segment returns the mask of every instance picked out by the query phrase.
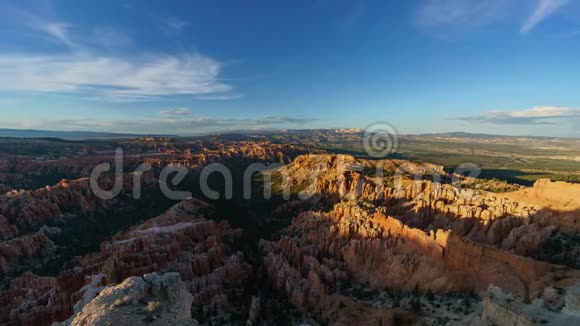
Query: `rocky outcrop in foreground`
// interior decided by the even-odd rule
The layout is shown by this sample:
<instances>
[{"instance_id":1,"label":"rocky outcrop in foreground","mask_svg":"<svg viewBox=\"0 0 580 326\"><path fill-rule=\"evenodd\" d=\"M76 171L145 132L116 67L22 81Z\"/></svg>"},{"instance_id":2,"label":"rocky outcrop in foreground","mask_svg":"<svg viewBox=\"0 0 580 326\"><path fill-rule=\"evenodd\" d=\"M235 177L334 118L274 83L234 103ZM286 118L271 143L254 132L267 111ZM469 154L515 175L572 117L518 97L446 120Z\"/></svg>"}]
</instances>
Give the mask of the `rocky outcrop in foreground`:
<instances>
[{"instance_id":1,"label":"rocky outcrop in foreground","mask_svg":"<svg viewBox=\"0 0 580 326\"><path fill-rule=\"evenodd\" d=\"M164 325L197 325L196 321L192 320L191 314L192 296L187 290L178 273L168 273L161 275L153 273L137 277L130 277L118 285L107 287L95 298L83 307L69 320L54 326L81 326L88 325L99 326L116 325L120 326L143 325L159 326Z\"/></svg>"}]
</instances>

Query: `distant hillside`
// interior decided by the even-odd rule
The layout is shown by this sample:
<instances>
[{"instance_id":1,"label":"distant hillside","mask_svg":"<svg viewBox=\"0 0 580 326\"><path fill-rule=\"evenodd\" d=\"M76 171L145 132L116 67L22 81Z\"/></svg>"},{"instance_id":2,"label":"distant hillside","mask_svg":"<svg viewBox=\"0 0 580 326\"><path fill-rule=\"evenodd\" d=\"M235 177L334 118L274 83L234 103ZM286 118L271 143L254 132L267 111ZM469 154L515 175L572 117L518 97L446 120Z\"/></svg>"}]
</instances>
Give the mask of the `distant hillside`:
<instances>
[{"instance_id":1,"label":"distant hillside","mask_svg":"<svg viewBox=\"0 0 580 326\"><path fill-rule=\"evenodd\" d=\"M360 137L364 134L364 130L326 129L273 129L251 130L238 130L207 132L193 135L147 134L112 133L108 132L80 131L60 131L25 129L12 129L0 128L0 137L21 138L56 138L68 140L111 139L123 139L145 137L195 138L215 136L227 139L246 139L250 136L281 137L304 137L309 138L315 136L321 136L328 135L333 137L339 135L346 137ZM474 139L508 139L523 138L546 139L575 139L573 138L561 138L538 136L516 136L484 134L461 132L450 132L446 133L414 134L402 134L401 137L414 138L427 138L434 137Z\"/></svg>"},{"instance_id":2,"label":"distant hillside","mask_svg":"<svg viewBox=\"0 0 580 326\"><path fill-rule=\"evenodd\" d=\"M96 139L111 139L134 138L146 136L167 137L171 135L144 135L134 134L112 133L102 132L80 131L57 131L39 130L5 129L0 128L0 137L27 138L56 138L73 140Z\"/></svg>"},{"instance_id":3,"label":"distant hillside","mask_svg":"<svg viewBox=\"0 0 580 326\"><path fill-rule=\"evenodd\" d=\"M409 136L437 137L462 138L492 139L499 138L527 138L548 139L574 139L576 138L562 137L536 136L524 135L507 135L485 134L478 133L458 132L450 132L446 133L432 133L428 134L408 135Z\"/></svg>"},{"instance_id":4,"label":"distant hillside","mask_svg":"<svg viewBox=\"0 0 580 326\"><path fill-rule=\"evenodd\" d=\"M503 137L501 138L510 137L515 137L513 136L496 135L490 134L469 133L465 132L449 132L445 133L436 133L420 134L416 136L422 136L443 137L464 138L494 138Z\"/></svg>"}]
</instances>

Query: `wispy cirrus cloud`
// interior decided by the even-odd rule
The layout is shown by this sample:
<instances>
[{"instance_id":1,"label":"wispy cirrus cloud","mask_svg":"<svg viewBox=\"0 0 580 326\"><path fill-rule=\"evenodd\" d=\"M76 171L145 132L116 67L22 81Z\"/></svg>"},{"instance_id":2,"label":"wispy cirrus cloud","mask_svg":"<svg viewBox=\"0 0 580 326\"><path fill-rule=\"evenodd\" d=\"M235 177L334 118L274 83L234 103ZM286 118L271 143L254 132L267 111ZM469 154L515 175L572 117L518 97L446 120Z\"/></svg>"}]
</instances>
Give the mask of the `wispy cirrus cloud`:
<instances>
[{"instance_id":1,"label":"wispy cirrus cloud","mask_svg":"<svg viewBox=\"0 0 580 326\"><path fill-rule=\"evenodd\" d=\"M75 30L74 25L58 20L45 18L32 13L12 8L0 7L0 18L11 17L7 24L17 26L39 34L39 35L64 45L74 52L88 52L97 48L111 49L133 45L133 39L127 34L108 26L96 26L90 34L84 35Z\"/></svg>"},{"instance_id":2,"label":"wispy cirrus cloud","mask_svg":"<svg viewBox=\"0 0 580 326\"><path fill-rule=\"evenodd\" d=\"M70 48L76 48L77 44L73 40L70 34L71 25L56 19L51 19L39 16L27 11L6 5L0 6L0 17L5 25L12 26L18 26L40 34L45 37L49 37L52 41L56 41L65 45Z\"/></svg>"},{"instance_id":3,"label":"wispy cirrus cloud","mask_svg":"<svg viewBox=\"0 0 580 326\"><path fill-rule=\"evenodd\" d=\"M240 93L228 93L224 94L217 94L199 95L194 98L200 100L219 101L225 101L230 100L239 99L244 97L244 95Z\"/></svg>"},{"instance_id":4,"label":"wispy cirrus cloud","mask_svg":"<svg viewBox=\"0 0 580 326\"><path fill-rule=\"evenodd\" d=\"M537 0L537 4L531 16L528 17L528 18L522 26L520 30L522 34L527 34L533 29L541 22L547 18L555 13L562 8L567 4L568 4L569 0Z\"/></svg>"},{"instance_id":5,"label":"wispy cirrus cloud","mask_svg":"<svg viewBox=\"0 0 580 326\"><path fill-rule=\"evenodd\" d=\"M127 48L133 46L133 39L127 34L109 27L105 26L100 26L95 28L89 40L91 44L100 47L104 48L108 50L115 50L121 48Z\"/></svg>"},{"instance_id":6,"label":"wispy cirrus cloud","mask_svg":"<svg viewBox=\"0 0 580 326\"><path fill-rule=\"evenodd\" d=\"M34 19L32 22L33 26L39 30L39 31L43 32L66 45L70 47L76 47L76 43L72 41L72 40L69 34L69 30L70 26L65 23L59 22L55 22L45 21Z\"/></svg>"},{"instance_id":7,"label":"wispy cirrus cloud","mask_svg":"<svg viewBox=\"0 0 580 326\"><path fill-rule=\"evenodd\" d=\"M48 130L71 131L86 131L88 127L91 131L108 132L141 133L145 130L152 133L166 134L191 135L214 132L220 132L248 130L270 130L301 127L317 120L304 117L270 116L252 119L233 118L199 117L188 113L166 116L162 111L158 117L112 120L78 119L32 120L28 120L18 123L13 123L3 126L13 128L39 129ZM175 110L163 110L167 111L177 111Z\"/></svg>"},{"instance_id":8,"label":"wispy cirrus cloud","mask_svg":"<svg viewBox=\"0 0 580 326\"><path fill-rule=\"evenodd\" d=\"M569 0L456 0L423 0L417 12L417 19L420 26L431 28L438 27L472 27L483 26L496 23L507 18L518 19L522 19L516 13L527 13L531 8L531 13L526 16L520 28L521 34L526 34L530 32L540 23L556 13L571 1Z\"/></svg>"},{"instance_id":9,"label":"wispy cirrus cloud","mask_svg":"<svg viewBox=\"0 0 580 326\"><path fill-rule=\"evenodd\" d=\"M467 25L474 26L487 24L495 21L502 16L506 7L509 3L509 0L487 0L483 1L479 0L424 0L419 8L418 15L418 20L420 25L428 27L463 25Z\"/></svg>"},{"instance_id":10,"label":"wispy cirrus cloud","mask_svg":"<svg viewBox=\"0 0 580 326\"><path fill-rule=\"evenodd\" d=\"M138 58L122 58L72 54L59 56L31 56L27 55L15 56L0 55L0 89L16 91L72 93L97 96L108 100L117 101L149 100L165 96L182 95L206 95L228 93L233 87L218 80L222 65L213 59L199 54L192 54L177 56L161 56Z\"/></svg>"},{"instance_id":11,"label":"wispy cirrus cloud","mask_svg":"<svg viewBox=\"0 0 580 326\"><path fill-rule=\"evenodd\" d=\"M529 109L517 111L490 111L483 115L459 118L459 120L478 123L501 124L555 124L563 119L576 118L580 118L580 108L572 108L548 106L540 106Z\"/></svg>"},{"instance_id":12,"label":"wispy cirrus cloud","mask_svg":"<svg viewBox=\"0 0 580 326\"><path fill-rule=\"evenodd\" d=\"M47 18L12 7L0 6L0 19L6 18L2 23L63 45L61 54L34 54L28 53L0 54L0 90L7 92L14 91L37 93L54 93L70 95L85 99L94 99L123 102L155 100L163 97L178 96L204 96L211 100L211 96L228 98L233 87L221 80L222 64L211 57L198 53L182 53L167 55L157 53L148 54L142 50L138 56L127 56L126 52L116 50L131 48L134 44L130 36L118 30L105 26L99 26L84 33L65 22ZM182 28L188 23L174 19L171 22L174 28ZM118 52L125 53L119 56Z\"/></svg>"},{"instance_id":13,"label":"wispy cirrus cloud","mask_svg":"<svg viewBox=\"0 0 580 326\"><path fill-rule=\"evenodd\" d=\"M189 25L189 22L176 17L169 17L165 22L165 27L170 31L175 32L179 32Z\"/></svg>"},{"instance_id":14,"label":"wispy cirrus cloud","mask_svg":"<svg viewBox=\"0 0 580 326\"><path fill-rule=\"evenodd\" d=\"M190 115L192 114L192 110L187 108L179 108L177 109L172 109L164 110L160 111L160 115L165 116L179 116Z\"/></svg>"},{"instance_id":15,"label":"wispy cirrus cloud","mask_svg":"<svg viewBox=\"0 0 580 326\"><path fill-rule=\"evenodd\" d=\"M263 125L278 124L292 124L301 126L306 124L310 122L316 121L316 119L301 117L278 116L266 116L265 118L254 120L255 124Z\"/></svg>"}]
</instances>

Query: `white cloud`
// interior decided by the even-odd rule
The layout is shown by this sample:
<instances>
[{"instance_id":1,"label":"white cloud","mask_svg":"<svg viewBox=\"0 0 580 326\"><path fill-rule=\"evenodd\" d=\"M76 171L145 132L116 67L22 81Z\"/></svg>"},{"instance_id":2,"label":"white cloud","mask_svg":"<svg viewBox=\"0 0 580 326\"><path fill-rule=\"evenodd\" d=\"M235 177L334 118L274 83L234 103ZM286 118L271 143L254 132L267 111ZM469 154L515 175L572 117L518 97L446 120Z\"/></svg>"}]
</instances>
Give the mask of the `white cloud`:
<instances>
[{"instance_id":1,"label":"white cloud","mask_svg":"<svg viewBox=\"0 0 580 326\"><path fill-rule=\"evenodd\" d=\"M303 125L313 121L317 119L313 119L301 117L276 116L267 116L263 118L255 120L255 123L259 125L283 124L285 123L299 125Z\"/></svg>"},{"instance_id":2,"label":"white cloud","mask_svg":"<svg viewBox=\"0 0 580 326\"><path fill-rule=\"evenodd\" d=\"M190 23L186 21L175 17L171 17L167 19L166 24L168 29L175 32L178 32L185 28Z\"/></svg>"},{"instance_id":3,"label":"white cloud","mask_svg":"<svg viewBox=\"0 0 580 326\"><path fill-rule=\"evenodd\" d=\"M450 27L454 26L465 27L482 26L491 24L508 17L515 18L520 13L525 12L530 6L533 10L531 14L527 17L520 29L521 34L527 34L532 30L540 23L568 4L571 0L456 0L423 0L418 10L417 17L420 26L431 28L438 27Z\"/></svg>"},{"instance_id":4,"label":"white cloud","mask_svg":"<svg viewBox=\"0 0 580 326\"><path fill-rule=\"evenodd\" d=\"M145 129L148 133L163 134L190 135L196 134L248 130L273 130L281 128L300 127L317 120L303 117L271 116L260 118L230 118L198 117L185 114L181 116L161 116L157 118L140 118L121 120L106 120L84 119L77 118L73 119L37 120L28 119L20 122L0 122L3 127L65 131L88 131L130 133L141 134Z\"/></svg>"},{"instance_id":5,"label":"white cloud","mask_svg":"<svg viewBox=\"0 0 580 326\"><path fill-rule=\"evenodd\" d=\"M81 35L75 30L71 24L55 20L47 19L32 13L12 8L8 9L4 8L0 8L0 14L11 20L11 25L19 26L63 44L75 51L88 50L89 47L95 46L101 48L113 49L119 47L126 47L133 44L133 40L126 34L107 26L98 26L89 35Z\"/></svg>"},{"instance_id":6,"label":"white cloud","mask_svg":"<svg viewBox=\"0 0 580 326\"><path fill-rule=\"evenodd\" d=\"M206 95L226 93L232 89L230 85L220 82L218 78L221 70L220 63L206 56L195 54L176 56L159 56L142 59L138 58L122 58L72 54L61 56L0 56L0 89L18 91L76 93L87 95L94 95L111 100L123 101L144 100L173 95Z\"/></svg>"},{"instance_id":7,"label":"white cloud","mask_svg":"<svg viewBox=\"0 0 580 326\"><path fill-rule=\"evenodd\" d=\"M48 19L18 9L0 7L0 18L6 17L10 18L10 24L23 28L66 45L66 53L57 55L38 55L30 54L12 55L0 54L0 91L19 91L45 93L66 93L86 99L104 99L114 101L139 101L157 99L161 97L182 95L226 98L232 89L230 85L220 80L221 63L207 56L189 53L170 55L155 54L151 55L144 54L129 56L119 56L117 50L133 46L133 40L123 32L104 26L98 27L84 35L67 23ZM170 24L175 28L183 28L188 22L172 19Z\"/></svg>"},{"instance_id":8,"label":"white cloud","mask_svg":"<svg viewBox=\"0 0 580 326\"><path fill-rule=\"evenodd\" d=\"M71 39L69 33L69 25L59 22L52 22L36 21L34 26L40 30L40 31L44 32L59 41L70 47L75 47L76 45Z\"/></svg>"},{"instance_id":9,"label":"white cloud","mask_svg":"<svg viewBox=\"0 0 580 326\"><path fill-rule=\"evenodd\" d=\"M520 111L513 112L511 115L514 117L525 118L542 118L559 117L563 117L580 116L580 109L546 106L541 106L539 107L535 107L531 109Z\"/></svg>"},{"instance_id":10,"label":"white cloud","mask_svg":"<svg viewBox=\"0 0 580 326\"><path fill-rule=\"evenodd\" d=\"M521 28L521 32L524 34L528 33L537 25L551 15L555 13L569 2L569 0L537 0L537 4L534 11L530 17L526 21Z\"/></svg>"},{"instance_id":11,"label":"white cloud","mask_svg":"<svg viewBox=\"0 0 580 326\"><path fill-rule=\"evenodd\" d=\"M558 120L573 118L580 118L580 108L572 108L548 106L540 106L529 109L517 111L490 111L483 115L460 118L462 120L472 122L498 124L554 124Z\"/></svg>"},{"instance_id":12,"label":"white cloud","mask_svg":"<svg viewBox=\"0 0 580 326\"><path fill-rule=\"evenodd\" d=\"M165 116L179 116L190 115L192 114L192 110L187 108L177 108L179 109L174 109L164 110L160 111L160 115Z\"/></svg>"},{"instance_id":13,"label":"white cloud","mask_svg":"<svg viewBox=\"0 0 580 326\"><path fill-rule=\"evenodd\" d=\"M467 25L474 26L487 24L496 20L502 16L509 1L510 0L424 0L418 11L418 18L420 25L428 27L460 25Z\"/></svg>"},{"instance_id":14,"label":"white cloud","mask_svg":"<svg viewBox=\"0 0 580 326\"><path fill-rule=\"evenodd\" d=\"M235 93L228 93L226 94L201 95L194 97L199 100L223 101L237 99L243 98L243 94Z\"/></svg>"},{"instance_id":15,"label":"white cloud","mask_svg":"<svg viewBox=\"0 0 580 326\"><path fill-rule=\"evenodd\" d=\"M97 46L112 50L120 48L125 48L130 46L134 43L131 37L124 33L116 30L110 27L97 27L94 31L92 37L89 41Z\"/></svg>"},{"instance_id":16,"label":"white cloud","mask_svg":"<svg viewBox=\"0 0 580 326\"><path fill-rule=\"evenodd\" d=\"M77 44L73 40L70 34L70 25L66 23L51 19L46 19L29 12L24 11L16 8L9 7L0 7L1 18L9 23L15 24L40 33L67 46L71 48L77 47Z\"/></svg>"}]
</instances>

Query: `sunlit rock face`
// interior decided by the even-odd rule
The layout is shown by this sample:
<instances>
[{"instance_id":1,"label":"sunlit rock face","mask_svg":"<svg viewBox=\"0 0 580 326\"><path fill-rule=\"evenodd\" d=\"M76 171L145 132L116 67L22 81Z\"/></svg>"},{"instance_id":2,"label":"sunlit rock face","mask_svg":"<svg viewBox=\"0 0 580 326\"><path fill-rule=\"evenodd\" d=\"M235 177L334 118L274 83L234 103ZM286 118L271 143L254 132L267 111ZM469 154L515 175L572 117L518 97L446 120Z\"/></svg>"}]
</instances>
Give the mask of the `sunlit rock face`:
<instances>
[{"instance_id":1,"label":"sunlit rock face","mask_svg":"<svg viewBox=\"0 0 580 326\"><path fill-rule=\"evenodd\" d=\"M298 263L297 269L314 268L324 282L330 285L350 279L379 288L397 288L409 290L431 291L435 293L482 291L493 283L521 297L536 296L544 286L551 283L556 274L566 279L559 280L562 284L576 279L580 274L557 265L553 265L518 256L490 246L483 246L455 235L451 231L439 230L426 233L419 229L407 227L398 220L385 214L385 209L376 209L369 204L349 202L344 202L335 205L330 212L305 212L296 217L281 239L275 243L263 243L264 248L269 252L268 259L273 263L283 257L289 261Z\"/></svg>"},{"instance_id":2,"label":"sunlit rock face","mask_svg":"<svg viewBox=\"0 0 580 326\"><path fill-rule=\"evenodd\" d=\"M575 185L540 180L532 187L505 193L493 193L480 190L464 189L427 180L415 181L405 175L391 183L361 172L380 164L393 176L392 170L405 162L398 161L384 161L372 163L342 155L310 155L300 157L280 172L283 176L281 188L308 183L316 189L313 201L338 201L330 210L302 212L296 215L279 240L261 243L266 259L267 270L275 285L286 292L294 305L309 311L316 311L325 298L332 295L336 284L348 282L367 285L377 289L398 289L442 294L461 292L484 292L493 284L523 302L531 302L545 294L549 288L569 288L580 281L580 271L568 267L539 261L533 258L541 250L548 239L556 233L577 234L579 226L576 222L580 205L580 189ZM417 175L432 175L433 171L441 171L437 166L411 164L406 167ZM567 192L560 198L553 192Z\"/></svg>"},{"instance_id":3,"label":"sunlit rock face","mask_svg":"<svg viewBox=\"0 0 580 326\"><path fill-rule=\"evenodd\" d=\"M440 229L451 230L454 234L484 245L490 245L523 256L534 256L539 252L543 243L555 233L577 234L580 230L579 214L580 210L580 189L578 185L540 180L532 187L504 193L496 193L466 188L470 181L458 178L461 187L432 181L436 179L451 180L454 176L444 172L441 167L429 164L421 164L398 160L371 161L358 159L347 155L310 155L299 157L291 164L278 170L284 179L279 190L290 189L296 185L304 185L300 188L313 188L317 194L325 194L343 200L365 201L388 209L388 214L398 219L408 226L421 229L427 232Z\"/></svg>"}]
</instances>

